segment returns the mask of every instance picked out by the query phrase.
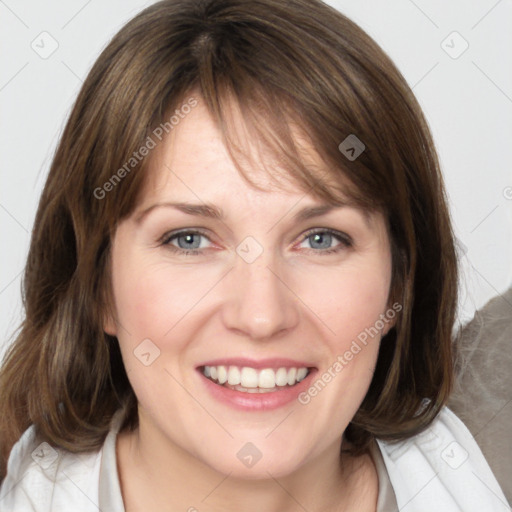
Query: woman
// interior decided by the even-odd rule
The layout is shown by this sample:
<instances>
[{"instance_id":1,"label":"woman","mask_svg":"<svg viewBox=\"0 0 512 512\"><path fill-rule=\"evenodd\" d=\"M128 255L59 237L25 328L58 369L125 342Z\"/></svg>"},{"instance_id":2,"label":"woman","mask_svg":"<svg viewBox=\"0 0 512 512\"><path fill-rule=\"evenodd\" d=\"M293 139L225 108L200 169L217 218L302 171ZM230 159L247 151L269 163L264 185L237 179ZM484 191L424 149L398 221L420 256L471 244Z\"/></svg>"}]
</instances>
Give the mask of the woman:
<instances>
[{"instance_id":1,"label":"woman","mask_svg":"<svg viewBox=\"0 0 512 512\"><path fill-rule=\"evenodd\" d=\"M453 382L452 330L456 300L456 259L439 166L427 124L406 82L379 47L351 21L318 1L163 1L144 10L117 34L93 67L79 95L54 158L38 210L25 276L26 321L4 362L0 376L2 481L1 510L298 510L385 511L408 506L408 510L501 510L505 499L480 450L461 421L445 407Z\"/></svg>"}]
</instances>

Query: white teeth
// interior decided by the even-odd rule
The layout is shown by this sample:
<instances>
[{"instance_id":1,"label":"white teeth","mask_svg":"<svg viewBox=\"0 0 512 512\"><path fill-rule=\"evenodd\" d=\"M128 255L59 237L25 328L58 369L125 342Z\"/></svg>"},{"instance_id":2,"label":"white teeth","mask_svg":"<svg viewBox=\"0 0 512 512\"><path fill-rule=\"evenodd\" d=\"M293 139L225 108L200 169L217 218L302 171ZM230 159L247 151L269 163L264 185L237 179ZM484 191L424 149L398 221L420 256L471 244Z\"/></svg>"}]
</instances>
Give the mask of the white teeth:
<instances>
[{"instance_id":1,"label":"white teeth","mask_svg":"<svg viewBox=\"0 0 512 512\"><path fill-rule=\"evenodd\" d=\"M301 368L297 370L297 374L296 378L297 382L299 382L305 378L308 372L307 368Z\"/></svg>"},{"instance_id":2,"label":"white teeth","mask_svg":"<svg viewBox=\"0 0 512 512\"><path fill-rule=\"evenodd\" d=\"M227 371L225 366L218 366L217 369L217 374L218 380L220 384L224 384L228 379Z\"/></svg>"},{"instance_id":3,"label":"white teeth","mask_svg":"<svg viewBox=\"0 0 512 512\"><path fill-rule=\"evenodd\" d=\"M259 378L258 387L263 388L274 388L276 384L275 379L275 373L273 369L262 369L259 374Z\"/></svg>"},{"instance_id":4,"label":"white teeth","mask_svg":"<svg viewBox=\"0 0 512 512\"><path fill-rule=\"evenodd\" d=\"M243 367L241 373L241 385L246 388L258 388L258 375L257 371L253 368Z\"/></svg>"},{"instance_id":5,"label":"white teeth","mask_svg":"<svg viewBox=\"0 0 512 512\"><path fill-rule=\"evenodd\" d=\"M241 383L240 378L240 370L235 366L231 366L229 367L228 376L228 384L233 385L238 385Z\"/></svg>"},{"instance_id":6,"label":"white teeth","mask_svg":"<svg viewBox=\"0 0 512 512\"><path fill-rule=\"evenodd\" d=\"M267 368L259 370L249 367L226 366L220 365L218 366L205 366L203 369L203 374L212 380L222 385L228 385L232 386L236 389L252 393L257 392L265 392L269 390L277 391L277 387L292 386L301 381L306 377L309 371L307 367L294 367L290 368L280 367L276 369L271 368Z\"/></svg>"},{"instance_id":7,"label":"white teeth","mask_svg":"<svg viewBox=\"0 0 512 512\"><path fill-rule=\"evenodd\" d=\"M279 368L275 375L275 384L278 386L284 386L288 384L287 372L286 368Z\"/></svg>"}]
</instances>

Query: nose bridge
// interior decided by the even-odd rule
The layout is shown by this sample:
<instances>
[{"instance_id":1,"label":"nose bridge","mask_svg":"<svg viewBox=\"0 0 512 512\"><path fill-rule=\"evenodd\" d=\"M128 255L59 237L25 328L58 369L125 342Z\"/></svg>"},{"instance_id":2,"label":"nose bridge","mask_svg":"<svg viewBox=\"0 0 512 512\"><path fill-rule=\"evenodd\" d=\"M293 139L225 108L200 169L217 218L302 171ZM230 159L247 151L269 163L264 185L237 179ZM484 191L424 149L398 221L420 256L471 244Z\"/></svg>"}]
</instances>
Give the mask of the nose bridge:
<instances>
[{"instance_id":1,"label":"nose bridge","mask_svg":"<svg viewBox=\"0 0 512 512\"><path fill-rule=\"evenodd\" d=\"M229 293L229 299L224 303L223 314L224 322L227 328L236 330L253 339L266 339L284 330L293 328L297 324L299 317L298 304L294 294L290 291L285 283L285 276L281 276L279 271L280 267L270 251L260 250L249 240L245 246L243 241L236 250L238 254L235 260L235 268L230 272Z\"/></svg>"}]
</instances>

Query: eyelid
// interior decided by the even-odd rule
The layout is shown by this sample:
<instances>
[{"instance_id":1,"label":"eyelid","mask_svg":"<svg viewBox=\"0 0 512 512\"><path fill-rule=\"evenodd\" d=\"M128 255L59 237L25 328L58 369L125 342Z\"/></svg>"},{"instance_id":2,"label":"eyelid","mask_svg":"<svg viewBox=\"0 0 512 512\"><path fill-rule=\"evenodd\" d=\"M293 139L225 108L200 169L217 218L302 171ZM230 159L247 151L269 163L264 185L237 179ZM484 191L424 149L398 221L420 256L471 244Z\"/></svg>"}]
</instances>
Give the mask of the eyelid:
<instances>
[{"instance_id":1,"label":"eyelid","mask_svg":"<svg viewBox=\"0 0 512 512\"><path fill-rule=\"evenodd\" d=\"M340 252L341 250L353 247L353 239L347 234L331 228L323 227L316 227L307 230L302 234L298 243L301 244L310 237L318 233L325 233L331 235L341 243L337 246L321 250L311 248L305 250L320 255L325 255ZM183 228L178 230L165 233L158 241L158 244L166 247L177 254L186 255L200 255L205 252L205 248L191 249L182 249L171 244L172 239L178 238L180 236L188 234L203 236L213 244L208 232L200 228Z\"/></svg>"},{"instance_id":2,"label":"eyelid","mask_svg":"<svg viewBox=\"0 0 512 512\"><path fill-rule=\"evenodd\" d=\"M203 236L209 240L212 241L208 233L200 228L185 228L174 231L167 232L159 238L158 242L161 244L169 244L170 240L180 235L191 234L198 234Z\"/></svg>"},{"instance_id":3,"label":"eyelid","mask_svg":"<svg viewBox=\"0 0 512 512\"><path fill-rule=\"evenodd\" d=\"M334 229L328 228L311 228L305 232L302 236L301 241L302 242L309 237L317 233L327 233L341 240L340 241L348 246L352 246L354 242L351 237L347 234Z\"/></svg>"}]
</instances>

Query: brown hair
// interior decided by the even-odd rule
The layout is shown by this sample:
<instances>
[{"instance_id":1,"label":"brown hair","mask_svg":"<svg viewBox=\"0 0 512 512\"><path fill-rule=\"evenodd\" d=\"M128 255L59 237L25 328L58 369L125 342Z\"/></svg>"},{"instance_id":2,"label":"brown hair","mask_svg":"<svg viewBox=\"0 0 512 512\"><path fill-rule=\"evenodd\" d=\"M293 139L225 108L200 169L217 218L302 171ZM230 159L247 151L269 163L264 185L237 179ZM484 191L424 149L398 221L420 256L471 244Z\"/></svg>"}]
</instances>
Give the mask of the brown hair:
<instances>
[{"instance_id":1,"label":"brown hair","mask_svg":"<svg viewBox=\"0 0 512 512\"><path fill-rule=\"evenodd\" d=\"M234 131L228 120L229 102L235 100L250 131L305 190L336 204L342 196L367 209L384 213L392 247L392 298L404 306L395 327L383 338L374 377L365 399L346 432L357 454L362 452L372 438L403 440L429 426L446 401L452 386L452 331L456 302L456 260L452 233L437 156L427 123L407 83L385 53L360 28L336 10L317 0L166 0L150 6L123 27L98 58L81 89L55 153L36 216L23 283L23 297L26 316L18 335L6 354L0 374L0 480L5 476L7 459L13 444L31 423L48 443L77 453L101 448L113 415L121 406L126 412L125 428L137 426L137 401L125 372L117 340L103 332L103 316L111 301L109 270L110 241L118 222L132 212L147 176L150 158L143 158L110 187L105 186L151 135L195 91L200 94L220 128L231 155L243 152L235 145ZM323 179L303 162L289 127L294 123L302 128L331 173ZM352 133L367 146L361 155L351 162L337 147Z\"/></svg>"}]
</instances>

